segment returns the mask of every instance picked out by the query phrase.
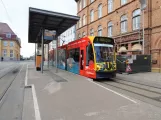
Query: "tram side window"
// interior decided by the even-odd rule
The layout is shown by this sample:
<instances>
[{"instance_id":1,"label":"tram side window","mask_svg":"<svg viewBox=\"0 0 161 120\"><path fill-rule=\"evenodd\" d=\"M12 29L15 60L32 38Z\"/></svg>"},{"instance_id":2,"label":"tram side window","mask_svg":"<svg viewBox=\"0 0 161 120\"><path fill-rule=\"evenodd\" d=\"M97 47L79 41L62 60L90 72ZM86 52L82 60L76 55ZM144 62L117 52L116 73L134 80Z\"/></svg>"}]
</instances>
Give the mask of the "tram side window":
<instances>
[{"instance_id":1,"label":"tram side window","mask_svg":"<svg viewBox=\"0 0 161 120\"><path fill-rule=\"evenodd\" d=\"M81 51L77 48L76 50L75 48L74 57L75 62L79 62L79 55L80 57L79 52Z\"/></svg>"},{"instance_id":2,"label":"tram side window","mask_svg":"<svg viewBox=\"0 0 161 120\"><path fill-rule=\"evenodd\" d=\"M69 58L74 58L72 59L76 62L79 62L79 48L75 49L73 49L69 51Z\"/></svg>"},{"instance_id":3,"label":"tram side window","mask_svg":"<svg viewBox=\"0 0 161 120\"><path fill-rule=\"evenodd\" d=\"M87 46L86 49L86 59L87 57L86 62L86 66L88 66L90 61L93 61L94 63L94 58L92 46L91 44Z\"/></svg>"}]
</instances>

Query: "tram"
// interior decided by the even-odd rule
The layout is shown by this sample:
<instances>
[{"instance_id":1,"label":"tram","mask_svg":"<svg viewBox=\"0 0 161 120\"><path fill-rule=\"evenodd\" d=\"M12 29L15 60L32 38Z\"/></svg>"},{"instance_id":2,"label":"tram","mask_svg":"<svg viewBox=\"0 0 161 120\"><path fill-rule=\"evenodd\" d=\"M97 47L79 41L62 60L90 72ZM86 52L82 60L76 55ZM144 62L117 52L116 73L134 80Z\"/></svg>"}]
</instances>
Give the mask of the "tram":
<instances>
[{"instance_id":1,"label":"tram","mask_svg":"<svg viewBox=\"0 0 161 120\"><path fill-rule=\"evenodd\" d=\"M114 43L114 39L107 37L88 36L71 42L58 48L58 62L57 67L61 69L66 70L73 73L88 77L89 78L95 79L106 78L112 78L116 76L116 57Z\"/></svg>"}]
</instances>

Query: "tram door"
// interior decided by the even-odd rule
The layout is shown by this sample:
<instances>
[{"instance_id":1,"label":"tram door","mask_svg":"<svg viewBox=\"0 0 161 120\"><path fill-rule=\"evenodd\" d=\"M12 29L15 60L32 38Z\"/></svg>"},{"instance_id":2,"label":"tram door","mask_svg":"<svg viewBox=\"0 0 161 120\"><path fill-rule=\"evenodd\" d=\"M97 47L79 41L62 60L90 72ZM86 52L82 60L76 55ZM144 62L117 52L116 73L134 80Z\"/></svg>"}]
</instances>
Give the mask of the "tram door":
<instances>
[{"instance_id":1,"label":"tram door","mask_svg":"<svg viewBox=\"0 0 161 120\"><path fill-rule=\"evenodd\" d=\"M80 75L84 75L84 50L82 48L80 51Z\"/></svg>"}]
</instances>

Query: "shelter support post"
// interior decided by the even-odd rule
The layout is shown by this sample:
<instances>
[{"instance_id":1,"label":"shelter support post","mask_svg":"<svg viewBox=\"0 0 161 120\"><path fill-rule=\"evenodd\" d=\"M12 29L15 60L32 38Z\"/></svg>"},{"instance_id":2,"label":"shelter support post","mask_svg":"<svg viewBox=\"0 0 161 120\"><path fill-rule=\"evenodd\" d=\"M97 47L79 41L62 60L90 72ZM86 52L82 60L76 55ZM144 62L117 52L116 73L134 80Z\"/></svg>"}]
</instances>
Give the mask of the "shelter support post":
<instances>
[{"instance_id":1,"label":"shelter support post","mask_svg":"<svg viewBox=\"0 0 161 120\"><path fill-rule=\"evenodd\" d=\"M48 45L48 70L49 68L49 43Z\"/></svg>"},{"instance_id":2,"label":"shelter support post","mask_svg":"<svg viewBox=\"0 0 161 120\"><path fill-rule=\"evenodd\" d=\"M58 58L58 36L56 39L56 73L58 73L58 67L57 69L58 65L57 66Z\"/></svg>"},{"instance_id":3,"label":"shelter support post","mask_svg":"<svg viewBox=\"0 0 161 120\"><path fill-rule=\"evenodd\" d=\"M35 67L36 65L36 42L35 44Z\"/></svg>"},{"instance_id":4,"label":"shelter support post","mask_svg":"<svg viewBox=\"0 0 161 120\"><path fill-rule=\"evenodd\" d=\"M42 40L41 46L42 50L41 61L41 71L43 74L43 70L44 58L44 29L42 29L42 38L41 36Z\"/></svg>"}]
</instances>

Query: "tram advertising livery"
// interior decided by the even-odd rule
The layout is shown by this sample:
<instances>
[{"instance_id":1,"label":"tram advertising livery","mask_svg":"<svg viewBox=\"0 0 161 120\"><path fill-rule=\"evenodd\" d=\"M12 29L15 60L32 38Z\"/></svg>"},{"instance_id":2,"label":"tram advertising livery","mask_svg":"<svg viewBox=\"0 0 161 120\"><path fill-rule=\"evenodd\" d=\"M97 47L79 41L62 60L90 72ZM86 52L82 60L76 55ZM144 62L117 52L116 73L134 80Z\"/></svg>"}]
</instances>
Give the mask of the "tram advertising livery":
<instances>
[{"instance_id":1,"label":"tram advertising livery","mask_svg":"<svg viewBox=\"0 0 161 120\"><path fill-rule=\"evenodd\" d=\"M114 45L114 41L112 38L104 37L100 37L88 36L90 37L85 37L78 40L76 40L65 45L59 47L58 50L58 65L57 67L61 69L66 70L70 72L91 78L95 79L104 78L112 78L116 76L116 58Z\"/></svg>"}]
</instances>

